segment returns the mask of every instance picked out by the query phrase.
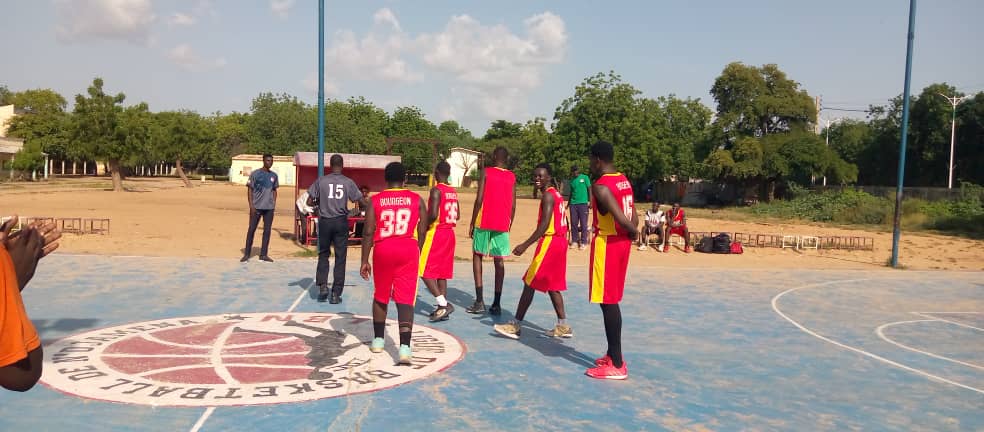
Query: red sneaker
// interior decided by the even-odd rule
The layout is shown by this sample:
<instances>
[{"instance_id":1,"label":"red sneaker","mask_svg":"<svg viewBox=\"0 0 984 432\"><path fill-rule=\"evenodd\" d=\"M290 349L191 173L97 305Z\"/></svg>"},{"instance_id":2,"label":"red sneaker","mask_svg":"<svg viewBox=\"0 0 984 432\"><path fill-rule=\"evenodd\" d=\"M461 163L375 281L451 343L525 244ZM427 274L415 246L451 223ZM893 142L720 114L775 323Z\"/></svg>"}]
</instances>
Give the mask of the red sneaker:
<instances>
[{"instance_id":1,"label":"red sneaker","mask_svg":"<svg viewBox=\"0 0 984 432\"><path fill-rule=\"evenodd\" d=\"M687 253L691 253L693 251L692 247L688 246L685 248L685 252Z\"/></svg>"},{"instance_id":2,"label":"red sneaker","mask_svg":"<svg viewBox=\"0 0 984 432\"><path fill-rule=\"evenodd\" d=\"M665 253L669 252L670 248L670 246L669 245L665 245L663 249L664 254Z\"/></svg>"},{"instance_id":3,"label":"red sneaker","mask_svg":"<svg viewBox=\"0 0 984 432\"><path fill-rule=\"evenodd\" d=\"M610 356L607 353L606 355L602 357L595 360L594 362L595 366L599 366L610 365L612 364L612 360Z\"/></svg>"},{"instance_id":4,"label":"red sneaker","mask_svg":"<svg viewBox=\"0 0 984 432\"><path fill-rule=\"evenodd\" d=\"M598 379L624 380L628 377L626 364L624 362L622 368L617 368L610 364L601 365L596 367L587 369L585 373L587 376Z\"/></svg>"}]
</instances>

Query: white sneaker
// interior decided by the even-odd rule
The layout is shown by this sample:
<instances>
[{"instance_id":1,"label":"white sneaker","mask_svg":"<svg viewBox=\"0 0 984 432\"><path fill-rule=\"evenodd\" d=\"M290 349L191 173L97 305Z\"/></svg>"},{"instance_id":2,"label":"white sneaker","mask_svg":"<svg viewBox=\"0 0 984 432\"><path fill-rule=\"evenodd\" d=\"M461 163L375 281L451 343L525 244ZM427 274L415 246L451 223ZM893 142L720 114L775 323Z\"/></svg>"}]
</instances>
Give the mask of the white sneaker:
<instances>
[{"instance_id":1,"label":"white sneaker","mask_svg":"<svg viewBox=\"0 0 984 432\"><path fill-rule=\"evenodd\" d=\"M638 247L638 251L644 251L648 249L649 248L645 245L641 245Z\"/></svg>"},{"instance_id":2,"label":"white sneaker","mask_svg":"<svg viewBox=\"0 0 984 432\"><path fill-rule=\"evenodd\" d=\"M580 250L584 250L585 248L585 246L583 245L579 245L578 248Z\"/></svg>"}]
</instances>

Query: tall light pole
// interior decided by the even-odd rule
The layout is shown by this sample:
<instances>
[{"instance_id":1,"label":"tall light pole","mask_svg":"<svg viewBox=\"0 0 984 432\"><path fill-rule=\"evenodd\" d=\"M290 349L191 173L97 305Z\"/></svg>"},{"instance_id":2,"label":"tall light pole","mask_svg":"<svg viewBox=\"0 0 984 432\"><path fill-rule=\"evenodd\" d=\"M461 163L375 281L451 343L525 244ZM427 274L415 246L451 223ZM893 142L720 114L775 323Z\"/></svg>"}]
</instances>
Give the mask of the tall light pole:
<instances>
[{"instance_id":1,"label":"tall light pole","mask_svg":"<svg viewBox=\"0 0 984 432\"><path fill-rule=\"evenodd\" d=\"M836 118L832 119L827 119L823 120L825 124L825 128L826 136L825 140L826 142L826 147L830 148L829 147L829 130L832 125L843 120L843 118ZM827 178L825 174L823 177L823 186L827 186Z\"/></svg>"},{"instance_id":2,"label":"tall light pole","mask_svg":"<svg viewBox=\"0 0 984 432\"><path fill-rule=\"evenodd\" d=\"M324 0L319 0L318 5L318 97L318 172L317 177L319 178L324 175L324 148L325 144L324 139L325 118L324 95Z\"/></svg>"},{"instance_id":3,"label":"tall light pole","mask_svg":"<svg viewBox=\"0 0 984 432\"><path fill-rule=\"evenodd\" d=\"M904 87L903 94L903 104L899 158L896 195L893 222L893 236L891 262L892 268L898 268L899 243L901 231L900 226L904 179L909 115L912 58L915 33L916 0L910 0L909 9Z\"/></svg>"},{"instance_id":4,"label":"tall light pole","mask_svg":"<svg viewBox=\"0 0 984 432\"><path fill-rule=\"evenodd\" d=\"M953 179L953 170L955 146L955 113L957 105L967 98L967 96L960 97L956 96L950 97L944 94L940 93L939 94L952 104L951 138L948 181L948 189L952 189Z\"/></svg>"}]
</instances>

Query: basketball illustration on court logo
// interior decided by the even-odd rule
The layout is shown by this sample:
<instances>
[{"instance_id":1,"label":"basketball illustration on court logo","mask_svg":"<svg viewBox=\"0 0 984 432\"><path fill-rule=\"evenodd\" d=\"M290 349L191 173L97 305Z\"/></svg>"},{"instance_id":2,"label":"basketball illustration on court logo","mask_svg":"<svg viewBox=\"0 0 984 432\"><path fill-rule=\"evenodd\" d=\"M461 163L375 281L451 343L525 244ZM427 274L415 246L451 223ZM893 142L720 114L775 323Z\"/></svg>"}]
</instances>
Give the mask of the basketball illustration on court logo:
<instances>
[{"instance_id":1,"label":"basketball illustration on court logo","mask_svg":"<svg viewBox=\"0 0 984 432\"><path fill-rule=\"evenodd\" d=\"M415 325L412 338L413 358L411 366L396 366L393 340L399 340L395 322L387 322L387 353L372 354L367 345L372 338L371 318L345 314L309 313L249 313L167 319L127 324L88 332L61 339L44 348L45 365L42 383L70 395L107 401L158 406L229 406L270 404L306 401L381 390L420 379L448 368L461 359L465 350L463 343L449 333Z\"/></svg>"}]
</instances>

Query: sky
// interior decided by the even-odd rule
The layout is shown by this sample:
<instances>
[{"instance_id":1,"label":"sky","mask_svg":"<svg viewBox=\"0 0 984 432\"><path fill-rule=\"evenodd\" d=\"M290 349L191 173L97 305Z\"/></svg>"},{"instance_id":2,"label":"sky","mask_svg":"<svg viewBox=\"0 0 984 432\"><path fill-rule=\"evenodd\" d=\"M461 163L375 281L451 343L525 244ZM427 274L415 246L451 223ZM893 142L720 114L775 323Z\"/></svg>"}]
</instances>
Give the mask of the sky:
<instances>
[{"instance_id":1,"label":"sky","mask_svg":"<svg viewBox=\"0 0 984 432\"><path fill-rule=\"evenodd\" d=\"M397 106L418 106L434 124L454 119L480 137L496 118L522 123L537 116L551 120L557 107L585 77L613 70L649 98L670 95L698 98L713 110L709 89L726 64L736 61L752 65L775 63L812 96L822 95L825 119L861 115L832 108L863 109L903 93L908 0L835 0L811 2L770 0L634 1L482 1L422 0L345 1L325 0L325 97L342 100L360 95L391 113ZM0 0L0 83L14 91L50 87L71 101L97 77L103 77L107 92L124 92L128 103L148 102L152 111L188 109L203 113L249 111L251 100L262 92L288 93L314 105L317 100L318 13L316 0ZM969 94L984 90L984 59L979 50L984 38L984 0L935 0L918 2L912 76L912 93L933 82L946 82Z\"/></svg>"}]
</instances>

